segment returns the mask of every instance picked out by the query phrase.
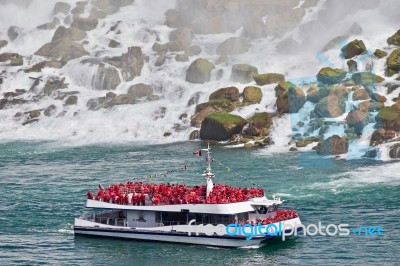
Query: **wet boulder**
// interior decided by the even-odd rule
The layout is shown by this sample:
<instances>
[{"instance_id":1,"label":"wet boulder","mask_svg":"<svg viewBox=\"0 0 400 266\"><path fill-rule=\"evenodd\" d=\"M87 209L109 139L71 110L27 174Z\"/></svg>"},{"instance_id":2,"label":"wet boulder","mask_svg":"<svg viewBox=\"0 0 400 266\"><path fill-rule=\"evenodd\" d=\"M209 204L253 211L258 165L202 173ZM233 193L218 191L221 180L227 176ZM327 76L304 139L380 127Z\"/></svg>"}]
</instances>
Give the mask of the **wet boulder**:
<instances>
[{"instance_id":1,"label":"wet boulder","mask_svg":"<svg viewBox=\"0 0 400 266\"><path fill-rule=\"evenodd\" d=\"M356 72L358 70L358 66L356 61L351 59L347 61L347 64L349 72Z\"/></svg>"},{"instance_id":2,"label":"wet boulder","mask_svg":"<svg viewBox=\"0 0 400 266\"><path fill-rule=\"evenodd\" d=\"M49 106L45 109L44 110L43 114L48 117L53 116L56 114L56 107L55 105L51 105Z\"/></svg>"},{"instance_id":3,"label":"wet boulder","mask_svg":"<svg viewBox=\"0 0 400 266\"><path fill-rule=\"evenodd\" d=\"M43 90L44 94L49 96L50 95L54 92L58 90L63 89L68 87L68 84L65 83L65 77L61 78L52 78L47 81L45 85Z\"/></svg>"},{"instance_id":4,"label":"wet boulder","mask_svg":"<svg viewBox=\"0 0 400 266\"><path fill-rule=\"evenodd\" d=\"M23 57L20 55L16 53L4 53L0 54L0 62L8 62L7 66L19 66L23 65Z\"/></svg>"},{"instance_id":5,"label":"wet boulder","mask_svg":"<svg viewBox=\"0 0 400 266\"><path fill-rule=\"evenodd\" d=\"M337 135L333 135L333 136L326 139L319 143L316 148L318 154L323 155L338 155L347 153L349 146L348 141L346 137L341 137Z\"/></svg>"},{"instance_id":6,"label":"wet boulder","mask_svg":"<svg viewBox=\"0 0 400 266\"><path fill-rule=\"evenodd\" d=\"M120 76L119 75L119 71L114 67L107 64L101 63L98 67L96 75L93 80L92 82L92 86L96 89L101 90L114 90L121 82Z\"/></svg>"},{"instance_id":7,"label":"wet boulder","mask_svg":"<svg viewBox=\"0 0 400 266\"><path fill-rule=\"evenodd\" d=\"M325 84L335 84L339 83L343 80L347 73L345 70L341 69L333 69L329 67L324 67L326 68L322 68L317 75L317 80L322 83Z\"/></svg>"},{"instance_id":8,"label":"wet boulder","mask_svg":"<svg viewBox=\"0 0 400 266\"><path fill-rule=\"evenodd\" d=\"M375 146L383 143L391 139L395 138L396 134L396 132L392 130L386 130L382 128L378 129L376 129L373 133L370 140L370 146Z\"/></svg>"},{"instance_id":9,"label":"wet boulder","mask_svg":"<svg viewBox=\"0 0 400 266\"><path fill-rule=\"evenodd\" d=\"M328 117L328 118L341 116L344 113L345 109L345 102L347 98L348 90L343 86L337 86L330 89L329 95L321 99L315 106L314 112L317 117Z\"/></svg>"},{"instance_id":10,"label":"wet boulder","mask_svg":"<svg viewBox=\"0 0 400 266\"><path fill-rule=\"evenodd\" d=\"M399 29L396 33L387 39L387 43L390 45L393 45L400 46L400 31Z\"/></svg>"},{"instance_id":11,"label":"wet boulder","mask_svg":"<svg viewBox=\"0 0 400 266\"><path fill-rule=\"evenodd\" d=\"M380 59L388 55L388 53L382 50L378 49L377 48L374 52L374 56L379 59Z\"/></svg>"},{"instance_id":12,"label":"wet boulder","mask_svg":"<svg viewBox=\"0 0 400 266\"><path fill-rule=\"evenodd\" d=\"M383 103L387 101L387 98L384 96L377 93L372 93L371 95L371 99L374 101L381 103Z\"/></svg>"},{"instance_id":13,"label":"wet boulder","mask_svg":"<svg viewBox=\"0 0 400 266\"><path fill-rule=\"evenodd\" d=\"M201 53L202 52L202 48L201 47L197 45L192 45L194 46L191 46L185 49L185 54L190 57L191 56L197 55Z\"/></svg>"},{"instance_id":14,"label":"wet boulder","mask_svg":"<svg viewBox=\"0 0 400 266\"><path fill-rule=\"evenodd\" d=\"M56 16L55 18L54 16L53 21L46 23L40 25L36 27L37 29L44 30L48 30L55 29L60 22L60 21Z\"/></svg>"},{"instance_id":15,"label":"wet boulder","mask_svg":"<svg viewBox=\"0 0 400 266\"><path fill-rule=\"evenodd\" d=\"M395 144L390 147L389 154L390 158L396 159L400 158L400 143L397 143Z\"/></svg>"},{"instance_id":16,"label":"wet boulder","mask_svg":"<svg viewBox=\"0 0 400 266\"><path fill-rule=\"evenodd\" d=\"M71 95L70 97L69 95L65 102L65 105L76 105L78 100L78 97L75 95Z\"/></svg>"},{"instance_id":17,"label":"wet boulder","mask_svg":"<svg viewBox=\"0 0 400 266\"><path fill-rule=\"evenodd\" d=\"M206 59L198 58L191 63L186 73L186 81L190 82L191 83L196 83L201 84L210 81L211 75L211 71L215 68L214 64L213 64L207 60Z\"/></svg>"},{"instance_id":18,"label":"wet boulder","mask_svg":"<svg viewBox=\"0 0 400 266\"><path fill-rule=\"evenodd\" d=\"M236 106L235 104L230 101L224 99L220 100L222 99L218 100L211 100L211 101L199 104L196 106L195 111L196 113L200 112L204 109L210 106L211 106L221 111L230 112L234 110Z\"/></svg>"},{"instance_id":19,"label":"wet boulder","mask_svg":"<svg viewBox=\"0 0 400 266\"><path fill-rule=\"evenodd\" d=\"M362 40L358 40L356 39L350 42L341 49L341 51L346 60L354 57L355 56L360 55L366 52L366 48L364 43Z\"/></svg>"},{"instance_id":20,"label":"wet boulder","mask_svg":"<svg viewBox=\"0 0 400 266\"><path fill-rule=\"evenodd\" d=\"M155 42L152 46L152 50L158 53L164 53L168 51L168 44L162 44L158 42Z\"/></svg>"},{"instance_id":21,"label":"wet boulder","mask_svg":"<svg viewBox=\"0 0 400 266\"><path fill-rule=\"evenodd\" d=\"M29 118L27 119L32 119L37 118L41 115L41 111L43 110L38 109L37 110L33 110L25 112L23 113Z\"/></svg>"},{"instance_id":22,"label":"wet boulder","mask_svg":"<svg viewBox=\"0 0 400 266\"><path fill-rule=\"evenodd\" d=\"M45 44L35 52L35 55L46 56L51 57L57 59L61 57L61 62L65 63L70 60L76 58L81 57L89 53L84 49L82 44L74 42L81 40L85 37L85 32L81 31L81 30L74 27L67 28L63 26L59 26L54 33L53 37L50 42Z\"/></svg>"},{"instance_id":23,"label":"wet boulder","mask_svg":"<svg viewBox=\"0 0 400 266\"><path fill-rule=\"evenodd\" d=\"M178 54L175 56L175 60L178 62L185 62L189 61L189 57L185 54Z\"/></svg>"},{"instance_id":24,"label":"wet boulder","mask_svg":"<svg viewBox=\"0 0 400 266\"><path fill-rule=\"evenodd\" d=\"M320 100L315 107L314 111L318 118L319 117L328 117L328 118L341 116L344 113L345 109L345 104L344 100L334 96L327 96Z\"/></svg>"},{"instance_id":25,"label":"wet boulder","mask_svg":"<svg viewBox=\"0 0 400 266\"><path fill-rule=\"evenodd\" d=\"M75 42L68 38L63 38L55 40L49 43L44 44L39 50L34 53L35 55L51 57L56 59L61 58L61 62L65 63L70 60L84 56L89 54L83 47L83 45Z\"/></svg>"},{"instance_id":26,"label":"wet boulder","mask_svg":"<svg viewBox=\"0 0 400 266\"><path fill-rule=\"evenodd\" d=\"M200 133L199 135L199 130L194 130L190 133L189 140L195 140L199 139Z\"/></svg>"},{"instance_id":27,"label":"wet boulder","mask_svg":"<svg viewBox=\"0 0 400 266\"><path fill-rule=\"evenodd\" d=\"M205 140L209 140L224 141L229 139L235 134L239 134L247 123L247 121L240 116L234 115L227 113L214 113L207 116L203 121L201 125L200 134L200 139Z\"/></svg>"},{"instance_id":28,"label":"wet boulder","mask_svg":"<svg viewBox=\"0 0 400 266\"><path fill-rule=\"evenodd\" d=\"M76 15L80 15L84 13L86 5L88 4L88 1L78 1L77 3L76 1L76 6L71 10L71 14Z\"/></svg>"},{"instance_id":29,"label":"wet boulder","mask_svg":"<svg viewBox=\"0 0 400 266\"><path fill-rule=\"evenodd\" d=\"M285 79L284 75L276 73L267 73L265 74L255 74L253 78L257 85L261 86L275 83L284 82L285 80Z\"/></svg>"},{"instance_id":30,"label":"wet boulder","mask_svg":"<svg viewBox=\"0 0 400 266\"><path fill-rule=\"evenodd\" d=\"M3 98L5 99L0 99L0 110L3 109L17 105L21 105L29 101L27 101L27 100L15 98L7 99L9 98Z\"/></svg>"},{"instance_id":31,"label":"wet boulder","mask_svg":"<svg viewBox=\"0 0 400 266\"><path fill-rule=\"evenodd\" d=\"M31 119L29 120L28 120L22 123L22 127L23 126L31 124L38 122L39 122L39 119Z\"/></svg>"},{"instance_id":32,"label":"wet boulder","mask_svg":"<svg viewBox=\"0 0 400 266\"><path fill-rule=\"evenodd\" d=\"M192 117L190 122L191 126L196 127L200 127L202 123L205 118L206 117L211 114L219 111L219 109L217 107L213 106L208 106L204 108L203 108Z\"/></svg>"},{"instance_id":33,"label":"wet boulder","mask_svg":"<svg viewBox=\"0 0 400 266\"><path fill-rule=\"evenodd\" d=\"M383 128L386 130L400 131L400 109L396 108L395 104L394 106L389 106L383 107L380 111L378 115L378 119L380 119L380 123L381 123Z\"/></svg>"},{"instance_id":34,"label":"wet boulder","mask_svg":"<svg viewBox=\"0 0 400 266\"><path fill-rule=\"evenodd\" d=\"M370 97L368 91L362 88L360 88L356 89L353 93L352 98L353 101L368 100L370 99Z\"/></svg>"},{"instance_id":35,"label":"wet boulder","mask_svg":"<svg viewBox=\"0 0 400 266\"><path fill-rule=\"evenodd\" d=\"M8 28L7 32L8 38L9 36L10 41L13 41L18 38L18 37L22 32L22 28L16 26L12 26Z\"/></svg>"},{"instance_id":36,"label":"wet boulder","mask_svg":"<svg viewBox=\"0 0 400 266\"><path fill-rule=\"evenodd\" d=\"M355 110L348 113L348 114L346 117L346 122L349 126L349 127L354 129L354 131L357 135L361 135L363 128L367 125L368 121L368 112L364 112L359 110Z\"/></svg>"},{"instance_id":37,"label":"wet boulder","mask_svg":"<svg viewBox=\"0 0 400 266\"><path fill-rule=\"evenodd\" d=\"M7 46L8 42L7 40L0 40L0 49L6 46Z\"/></svg>"},{"instance_id":38,"label":"wet boulder","mask_svg":"<svg viewBox=\"0 0 400 266\"><path fill-rule=\"evenodd\" d=\"M187 27L183 27L175 30L170 33L169 38L170 42L169 46L171 50L176 51L183 51L189 47L190 47L193 36L193 34L191 30Z\"/></svg>"},{"instance_id":39,"label":"wet boulder","mask_svg":"<svg viewBox=\"0 0 400 266\"><path fill-rule=\"evenodd\" d=\"M247 86L249 87L245 87L243 91L243 102L245 105L256 104L261 102L263 95L262 91L259 87L251 86Z\"/></svg>"},{"instance_id":40,"label":"wet boulder","mask_svg":"<svg viewBox=\"0 0 400 266\"><path fill-rule=\"evenodd\" d=\"M67 15L69 12L71 8L70 4L63 2L56 2L53 9L53 15L57 15L59 13L63 13L61 14Z\"/></svg>"},{"instance_id":41,"label":"wet boulder","mask_svg":"<svg viewBox=\"0 0 400 266\"><path fill-rule=\"evenodd\" d=\"M141 74L141 71L144 65L144 56L140 47L134 46L128 48L128 52L121 55L122 56L110 57L105 57L104 62L108 63L120 69L122 76L126 81L130 81Z\"/></svg>"},{"instance_id":42,"label":"wet boulder","mask_svg":"<svg viewBox=\"0 0 400 266\"><path fill-rule=\"evenodd\" d=\"M246 128L248 129L243 130L243 134L247 136L267 136L270 132L270 128L273 124L271 115L265 112L260 112L262 113L256 113L248 119L250 125Z\"/></svg>"},{"instance_id":43,"label":"wet boulder","mask_svg":"<svg viewBox=\"0 0 400 266\"><path fill-rule=\"evenodd\" d=\"M305 147L310 144L314 142L318 142L321 140L317 137L308 137L310 138L306 138L302 140L296 141L295 145L296 145L297 148L300 148Z\"/></svg>"},{"instance_id":44,"label":"wet boulder","mask_svg":"<svg viewBox=\"0 0 400 266\"><path fill-rule=\"evenodd\" d=\"M108 45L108 47L112 48L116 48L121 46L121 43L113 39L111 39Z\"/></svg>"},{"instance_id":45,"label":"wet boulder","mask_svg":"<svg viewBox=\"0 0 400 266\"><path fill-rule=\"evenodd\" d=\"M254 75L258 75L258 71L256 67L246 64L236 64L232 66L232 71L231 75L230 80L234 82L247 83L248 83L254 80Z\"/></svg>"},{"instance_id":46,"label":"wet boulder","mask_svg":"<svg viewBox=\"0 0 400 266\"><path fill-rule=\"evenodd\" d=\"M31 68L27 69L24 70L25 73L38 72L42 72L40 71L44 68L54 68L58 69L62 67L62 63L58 61L42 61L32 66Z\"/></svg>"},{"instance_id":47,"label":"wet boulder","mask_svg":"<svg viewBox=\"0 0 400 266\"><path fill-rule=\"evenodd\" d=\"M331 87L324 86L320 86L312 85L307 91L307 100L311 102L315 103L319 102L322 98L327 97L331 92Z\"/></svg>"},{"instance_id":48,"label":"wet boulder","mask_svg":"<svg viewBox=\"0 0 400 266\"><path fill-rule=\"evenodd\" d=\"M78 28L72 27L67 28L63 26L59 26L53 35L51 42L56 42L64 38L75 41L79 41L84 39L86 35L86 33Z\"/></svg>"},{"instance_id":49,"label":"wet boulder","mask_svg":"<svg viewBox=\"0 0 400 266\"><path fill-rule=\"evenodd\" d=\"M275 88L275 94L277 97L276 104L278 112L285 113L295 113L299 111L303 106L306 101L305 95L302 89L290 82L280 82Z\"/></svg>"},{"instance_id":50,"label":"wet boulder","mask_svg":"<svg viewBox=\"0 0 400 266\"><path fill-rule=\"evenodd\" d=\"M391 53L387 59L386 65L387 67L386 74L387 76L391 76L400 71L400 48L397 48Z\"/></svg>"},{"instance_id":51,"label":"wet boulder","mask_svg":"<svg viewBox=\"0 0 400 266\"><path fill-rule=\"evenodd\" d=\"M351 79L356 83L354 84L366 86L374 84L380 83L385 80L384 79L384 78L371 72L360 72L352 75Z\"/></svg>"},{"instance_id":52,"label":"wet boulder","mask_svg":"<svg viewBox=\"0 0 400 266\"><path fill-rule=\"evenodd\" d=\"M228 100L224 99L220 99L216 100L211 100L208 102L202 103L197 105L195 111L196 114L192 117L191 121L191 125L194 126L199 127L205 118L206 117L211 114L217 112L230 112L234 110L236 106L234 103Z\"/></svg>"},{"instance_id":53,"label":"wet boulder","mask_svg":"<svg viewBox=\"0 0 400 266\"><path fill-rule=\"evenodd\" d=\"M234 55L246 53L249 50L250 46L249 42L244 38L242 37L231 37L219 44L215 52L219 55Z\"/></svg>"},{"instance_id":54,"label":"wet boulder","mask_svg":"<svg viewBox=\"0 0 400 266\"><path fill-rule=\"evenodd\" d=\"M238 102L239 100L239 90L235 87L228 87L224 88L221 88L214 92L210 94L209 99L210 101L213 100L223 99L228 100L232 102Z\"/></svg>"},{"instance_id":55,"label":"wet boulder","mask_svg":"<svg viewBox=\"0 0 400 266\"><path fill-rule=\"evenodd\" d=\"M153 93L153 88L149 85L143 83L139 83L134 85L133 85L129 88L127 93L135 98L137 98L150 97Z\"/></svg>"},{"instance_id":56,"label":"wet boulder","mask_svg":"<svg viewBox=\"0 0 400 266\"><path fill-rule=\"evenodd\" d=\"M99 98L90 99L87 103L87 105L88 109L93 111L98 110L104 108L109 108L120 105L133 104L137 102L136 98L131 95L127 94L123 94L117 95L113 93L112 94L108 93L105 97L97 97Z\"/></svg>"},{"instance_id":57,"label":"wet boulder","mask_svg":"<svg viewBox=\"0 0 400 266\"><path fill-rule=\"evenodd\" d=\"M161 53L156 60L154 64L157 68L158 67L162 66L165 62L167 58L165 53Z\"/></svg>"}]
</instances>

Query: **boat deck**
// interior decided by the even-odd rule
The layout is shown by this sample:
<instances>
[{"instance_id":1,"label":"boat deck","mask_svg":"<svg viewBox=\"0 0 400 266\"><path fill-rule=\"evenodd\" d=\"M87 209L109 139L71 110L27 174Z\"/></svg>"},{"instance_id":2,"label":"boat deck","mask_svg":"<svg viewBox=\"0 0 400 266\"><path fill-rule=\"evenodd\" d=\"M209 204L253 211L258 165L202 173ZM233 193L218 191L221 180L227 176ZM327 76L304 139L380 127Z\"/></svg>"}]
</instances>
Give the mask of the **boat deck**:
<instances>
[{"instance_id":1,"label":"boat deck","mask_svg":"<svg viewBox=\"0 0 400 266\"><path fill-rule=\"evenodd\" d=\"M256 197L261 197L265 194L263 189L254 187L250 188L235 187L219 184L215 184L211 193L206 197L206 186L190 186L178 184L150 184L138 182L126 182L128 183L113 184L105 189L100 187L95 197L90 190L87 195L90 199L117 204L128 205L164 205L187 204L218 204L244 202Z\"/></svg>"}]
</instances>

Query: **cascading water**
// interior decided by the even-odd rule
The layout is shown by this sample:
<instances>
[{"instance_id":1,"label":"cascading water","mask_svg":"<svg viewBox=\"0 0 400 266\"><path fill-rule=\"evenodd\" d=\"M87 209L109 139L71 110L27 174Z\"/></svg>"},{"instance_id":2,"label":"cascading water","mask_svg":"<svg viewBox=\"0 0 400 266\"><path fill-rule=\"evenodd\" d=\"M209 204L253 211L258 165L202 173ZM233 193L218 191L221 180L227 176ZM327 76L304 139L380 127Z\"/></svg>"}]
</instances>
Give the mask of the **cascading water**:
<instances>
[{"instance_id":1,"label":"cascading water","mask_svg":"<svg viewBox=\"0 0 400 266\"><path fill-rule=\"evenodd\" d=\"M192 84L185 81L186 70L195 58L200 57L216 62L219 57L215 51L218 44L230 37L244 35L244 29L240 28L234 32L226 32L215 34L195 34L191 45L199 45L202 50L200 54L186 62L179 62L174 59L179 52L169 52L162 66L155 66L159 55L151 49L155 42L163 43L168 42L170 33L174 30L164 24L166 11L176 7L177 1L135 1L135 2L100 20L95 29L86 32L85 38L81 42L88 55L70 61L60 69L44 68L40 73L25 73L18 67L8 67L0 91L4 93L18 89L30 89L34 81L30 77L43 79L34 90L42 90L47 80L57 76L65 77L65 83L69 84L65 92L79 91L77 104L69 106L46 96L39 100L32 100L22 105L0 110L0 138L6 140L24 139L35 140L58 140L76 145L101 142L119 142L136 141L165 142L187 140L194 128L190 126L190 117L194 114L195 104L187 104L197 94L199 103L207 101L210 93L221 87L236 86L241 92L244 87L255 83L241 84L230 80L232 64L245 63L257 66L259 73L273 72L285 74L286 79L300 86L306 92L321 67L332 66L346 69L345 61L340 57L340 46L348 40L359 38L364 40L370 49L387 46L386 39L398 28L396 12L386 12L400 7L398 1L350 1L344 9L341 4L334 1L321 1L304 9L305 14L298 24L281 36L251 39L249 52L229 57L226 63L216 64L216 68L211 72L211 81L203 84ZM32 0L19 5L10 1L0 3L0 39L8 39L7 32L10 26L18 26L19 37L0 50L2 52L16 52L27 57L22 68L27 68L44 59L33 54L45 43L52 39L55 29L41 30L35 27L48 22L55 17L60 21L59 25L69 26L65 14L52 15L53 6L43 2ZM142 83L151 85L159 99L154 101L141 100L129 105L117 105L111 108L94 111L88 110L87 102L91 99L105 96L109 90L101 90L98 82L99 64L94 61L125 54L130 46L139 46L145 56L145 62L140 75L128 81L118 72L119 78L124 81L113 90L116 95L126 93L131 85ZM321 134L321 127L307 126L311 119L310 114L315 105L308 101L298 113L275 118L271 134L274 143L267 152L274 150L287 151L296 134L314 136ZM273 84L261 87L264 96L260 104L237 108L233 113L247 118L255 112L276 112ZM55 104L57 115L53 117L42 117L39 122L21 126L21 121L15 118L16 113L46 108ZM344 116L326 121L331 122L323 134L324 138L334 135L344 135L346 128L343 120L356 104L349 93ZM357 145L362 142L362 149L350 144L351 155L361 156L373 128L373 118L364 129ZM367 68L371 52L357 59L359 70ZM291 37L299 46L276 48L277 44ZM384 62L374 61L376 73L383 76ZM333 48L323 49L329 41L341 35L342 41L333 42ZM116 40L121 46L109 49L110 40ZM292 10L300 8L309 1L299 1ZM91 3L85 9L82 17L89 16ZM76 0L63 1L75 7ZM28 92L26 98L34 99L34 94ZM387 94L380 86L377 90L383 95ZM271 12L264 17L267 22ZM301 120L306 126L299 126ZM26 13L36 15L22 16Z\"/></svg>"}]
</instances>

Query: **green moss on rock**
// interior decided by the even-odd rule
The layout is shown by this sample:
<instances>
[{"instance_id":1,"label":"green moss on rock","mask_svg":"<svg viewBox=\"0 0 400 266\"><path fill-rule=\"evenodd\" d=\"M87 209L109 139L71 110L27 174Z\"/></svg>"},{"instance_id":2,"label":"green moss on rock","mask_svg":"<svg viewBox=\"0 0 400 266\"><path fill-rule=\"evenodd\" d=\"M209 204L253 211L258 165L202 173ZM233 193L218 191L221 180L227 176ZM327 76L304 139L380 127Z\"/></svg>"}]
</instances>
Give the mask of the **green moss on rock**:
<instances>
[{"instance_id":1,"label":"green moss on rock","mask_svg":"<svg viewBox=\"0 0 400 266\"><path fill-rule=\"evenodd\" d=\"M307 100L311 102L316 103L321 99L329 95L334 87L332 86L323 86L315 87L317 86L312 86L307 92Z\"/></svg>"},{"instance_id":2,"label":"green moss on rock","mask_svg":"<svg viewBox=\"0 0 400 266\"><path fill-rule=\"evenodd\" d=\"M395 34L387 39L387 43L390 45L393 45L400 46L400 30L398 30Z\"/></svg>"},{"instance_id":3,"label":"green moss on rock","mask_svg":"<svg viewBox=\"0 0 400 266\"><path fill-rule=\"evenodd\" d=\"M368 72L360 72L352 75L352 80L356 83L354 84L360 85L360 84L364 86L371 85L371 84L380 83L385 80L381 76L373 74L374 73Z\"/></svg>"},{"instance_id":4,"label":"green moss on rock","mask_svg":"<svg viewBox=\"0 0 400 266\"><path fill-rule=\"evenodd\" d=\"M376 49L374 52L374 56L379 59L383 58L383 57L387 56L387 52L384 51L379 49Z\"/></svg>"},{"instance_id":5,"label":"green moss on rock","mask_svg":"<svg viewBox=\"0 0 400 266\"><path fill-rule=\"evenodd\" d=\"M211 70L215 68L214 64L205 59L199 58L192 62L187 71L186 76L186 81L190 82L191 83L199 83L201 84L210 81L211 75Z\"/></svg>"},{"instance_id":6,"label":"green moss on rock","mask_svg":"<svg viewBox=\"0 0 400 266\"><path fill-rule=\"evenodd\" d=\"M343 47L341 50L345 58L345 59L349 59L355 56L360 55L366 52L366 47L363 41L355 39Z\"/></svg>"},{"instance_id":7,"label":"green moss on rock","mask_svg":"<svg viewBox=\"0 0 400 266\"><path fill-rule=\"evenodd\" d=\"M294 113L298 111L302 107L306 101L305 95L302 89L298 87L294 84L289 82L280 82L275 88L275 94L277 98L276 104L278 112L287 113Z\"/></svg>"},{"instance_id":8,"label":"green moss on rock","mask_svg":"<svg viewBox=\"0 0 400 266\"><path fill-rule=\"evenodd\" d=\"M244 131L244 134L250 136L263 136L263 137L268 135L270 131L270 127L272 126L272 118L268 113L264 112L260 113L257 113L248 119L249 123L249 127Z\"/></svg>"},{"instance_id":9,"label":"green moss on rock","mask_svg":"<svg viewBox=\"0 0 400 266\"><path fill-rule=\"evenodd\" d=\"M251 104L260 103L262 99L263 95L263 94L260 88L252 86L247 86L249 87L245 87L243 91L243 103L247 105Z\"/></svg>"},{"instance_id":10,"label":"green moss on rock","mask_svg":"<svg viewBox=\"0 0 400 266\"><path fill-rule=\"evenodd\" d=\"M380 120L381 118L382 127L387 130L389 130L400 131L400 110L395 106L397 105L395 105L388 107L384 107L380 110L379 115Z\"/></svg>"},{"instance_id":11,"label":"green moss on rock","mask_svg":"<svg viewBox=\"0 0 400 266\"><path fill-rule=\"evenodd\" d=\"M400 71L400 48L397 48L391 53L387 59L386 66L387 64L387 70L386 72L387 76L391 76Z\"/></svg>"},{"instance_id":12,"label":"green moss on rock","mask_svg":"<svg viewBox=\"0 0 400 266\"><path fill-rule=\"evenodd\" d=\"M240 116L234 115L227 113L214 113L207 116L203 121L201 125L200 138L204 140L213 140L222 141L227 140L235 134L240 133L243 128L248 122Z\"/></svg>"},{"instance_id":13,"label":"green moss on rock","mask_svg":"<svg viewBox=\"0 0 400 266\"><path fill-rule=\"evenodd\" d=\"M328 67L324 67L326 68L322 68L317 75L317 80L322 83L325 84L336 84L342 81L346 75L347 73L345 70L336 68L337 69L335 69Z\"/></svg>"}]
</instances>

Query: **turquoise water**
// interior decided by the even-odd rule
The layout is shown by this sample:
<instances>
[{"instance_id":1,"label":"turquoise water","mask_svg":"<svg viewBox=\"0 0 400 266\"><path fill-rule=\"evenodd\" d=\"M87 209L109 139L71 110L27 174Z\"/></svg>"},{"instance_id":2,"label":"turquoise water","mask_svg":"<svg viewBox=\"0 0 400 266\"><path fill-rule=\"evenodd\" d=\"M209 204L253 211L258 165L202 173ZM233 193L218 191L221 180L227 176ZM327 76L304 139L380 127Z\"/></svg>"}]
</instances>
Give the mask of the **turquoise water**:
<instances>
[{"instance_id":1,"label":"turquoise water","mask_svg":"<svg viewBox=\"0 0 400 266\"><path fill-rule=\"evenodd\" d=\"M61 147L57 143L41 142L14 142L0 144L0 264L40 265L44 264L61 265L254 265L287 265L374 264L395 265L400 260L399 221L400 162L344 161L316 156L312 153L301 153L269 154L264 150L248 150L218 147L214 149L214 157L265 188L287 200L285 207L297 209L304 224L321 222L326 225L332 223L348 223L350 227L379 225L384 228L384 236L312 236L294 238L285 241L275 240L259 247L239 249L212 248L201 246L81 237L74 237L72 227L74 218L88 211L84 208L87 190L96 190L99 183L105 185L151 174L164 170L175 169L184 164L193 162L189 170L173 174L153 181L195 184L204 183L201 173L205 165L204 158L192 157L192 152L200 148L200 143L187 142L164 145L140 145L136 144L71 147ZM221 166L213 165L217 176L216 182L244 186L249 184L226 171Z\"/></svg>"}]
</instances>

